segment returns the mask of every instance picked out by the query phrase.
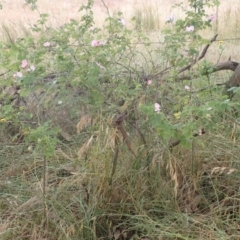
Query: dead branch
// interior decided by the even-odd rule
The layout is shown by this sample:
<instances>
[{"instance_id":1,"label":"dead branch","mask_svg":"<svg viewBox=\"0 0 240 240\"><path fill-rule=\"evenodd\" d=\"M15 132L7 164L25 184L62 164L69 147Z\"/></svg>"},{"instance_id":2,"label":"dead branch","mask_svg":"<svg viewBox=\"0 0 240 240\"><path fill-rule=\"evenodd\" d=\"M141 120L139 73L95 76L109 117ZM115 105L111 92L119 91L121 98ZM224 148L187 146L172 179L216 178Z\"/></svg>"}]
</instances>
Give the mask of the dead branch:
<instances>
[{"instance_id":1,"label":"dead branch","mask_svg":"<svg viewBox=\"0 0 240 240\"><path fill-rule=\"evenodd\" d=\"M218 35L217 33L210 41L210 43L205 46L200 55L197 59L197 61L201 60L205 55L207 51L210 46L211 43L215 41L216 41L216 39Z\"/></svg>"},{"instance_id":2,"label":"dead branch","mask_svg":"<svg viewBox=\"0 0 240 240\"><path fill-rule=\"evenodd\" d=\"M116 124L119 131L121 132L123 139L127 146L130 152L136 157L136 155L131 146L131 142L129 141L128 136L122 124L123 120L126 118L126 114L119 114L116 120L115 121Z\"/></svg>"},{"instance_id":3,"label":"dead branch","mask_svg":"<svg viewBox=\"0 0 240 240\"><path fill-rule=\"evenodd\" d=\"M226 85L228 88L235 87L239 86L240 82L240 63L235 70L233 74L230 78L228 82L227 81Z\"/></svg>"},{"instance_id":4,"label":"dead branch","mask_svg":"<svg viewBox=\"0 0 240 240\"><path fill-rule=\"evenodd\" d=\"M205 46L200 54L196 59L192 61L193 62L184 67L179 70L178 73L179 74L187 70L189 70L199 61L206 55L207 51L210 46L211 43L215 41L218 35L217 33L210 41L210 43Z\"/></svg>"},{"instance_id":5,"label":"dead branch","mask_svg":"<svg viewBox=\"0 0 240 240\"><path fill-rule=\"evenodd\" d=\"M218 63L218 64L214 66L213 72L224 70L228 70L235 71L239 64L238 62L232 61L231 62L231 58L229 58L229 60L224 62Z\"/></svg>"},{"instance_id":6,"label":"dead branch","mask_svg":"<svg viewBox=\"0 0 240 240\"><path fill-rule=\"evenodd\" d=\"M218 35L217 33L210 41L210 43L205 46L200 54L197 58L187 65L182 68L178 71L178 74L180 74L186 71L186 70L190 70L193 66L205 56L209 47L210 47L211 43L215 41ZM171 66L167 68L156 74L152 76L148 76L145 80L150 78L153 79L166 74L169 73L170 69L174 66ZM214 67L213 71L224 70L222 69L226 66L224 65L216 65L218 66ZM185 80L192 79L192 74L190 79L190 76L182 76L177 79L179 80ZM231 62L232 62L233 66L230 66L230 63L228 67L232 69L238 63L234 62L230 61L230 59L228 60ZM227 65L227 62L226 63Z\"/></svg>"},{"instance_id":7,"label":"dead branch","mask_svg":"<svg viewBox=\"0 0 240 240\"><path fill-rule=\"evenodd\" d=\"M230 78L226 83L225 90L224 88L223 94L229 95L227 96L231 99L233 97L234 93L231 91L229 91L227 90L233 87L239 87L240 85L240 64L238 64L238 65L234 72Z\"/></svg>"},{"instance_id":8,"label":"dead branch","mask_svg":"<svg viewBox=\"0 0 240 240\"><path fill-rule=\"evenodd\" d=\"M203 75L207 75L212 73L224 70L228 70L235 71L239 64L238 62L232 61L231 62L231 58L229 58L229 60L217 64L213 67L212 72L207 72L203 73ZM198 76L199 75L195 75L192 74L190 75L185 76L187 75L180 76L177 80L179 81L186 80L192 80L193 78L197 78ZM221 84L217 84L217 86L227 84L225 83L219 83Z\"/></svg>"}]
</instances>

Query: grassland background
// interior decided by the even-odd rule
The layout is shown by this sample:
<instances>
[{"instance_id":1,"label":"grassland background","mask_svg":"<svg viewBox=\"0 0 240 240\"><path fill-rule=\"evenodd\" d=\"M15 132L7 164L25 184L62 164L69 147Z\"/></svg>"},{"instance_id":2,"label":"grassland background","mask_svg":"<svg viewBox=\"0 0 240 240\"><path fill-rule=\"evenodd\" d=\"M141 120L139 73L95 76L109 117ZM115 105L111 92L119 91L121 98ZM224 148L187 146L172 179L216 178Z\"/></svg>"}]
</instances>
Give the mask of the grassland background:
<instances>
[{"instance_id":1,"label":"grassland background","mask_svg":"<svg viewBox=\"0 0 240 240\"><path fill-rule=\"evenodd\" d=\"M161 23L163 25L167 17L167 16L173 12L172 7L175 4L186 1L181 1L171 0L167 1L159 0L151 0L147 1L141 0L103 0L111 12L118 11L122 11L127 19L133 16L135 11L139 9L143 12L148 8L153 7L155 14L157 14ZM44 0L39 0L37 4L40 12L48 13L51 18L51 22L53 26L58 26L65 22L69 21L72 18L78 18L78 13L77 11L82 3L86 3L86 1L80 0L81 1L73 0L69 1L65 0L59 0L61 1L54 0L50 1ZM0 19L2 23L8 22L12 22L16 24L21 22L25 24L32 23L37 19L37 14L31 11L28 6L26 6L24 0L8 0L3 3L3 9L0 15ZM221 0L219 8L219 21L223 23L225 22L225 26L229 25L231 20L237 21L236 17L240 10L239 5L240 1L226 0ZM101 24L103 20L106 15L106 8L101 0L95 0L94 12L97 14L95 20L97 24ZM175 11L176 18L182 15L180 13ZM216 12L216 9L210 9L210 13ZM230 18L226 19L229 15Z\"/></svg>"},{"instance_id":2,"label":"grassland background","mask_svg":"<svg viewBox=\"0 0 240 240\"><path fill-rule=\"evenodd\" d=\"M149 37L154 41L157 39L161 38L161 30L165 25L166 19L171 13L176 20L184 16L179 10L171 8L173 5L182 1L170 0L171 1L156 0L151 0L147 1L139 0L124 0L120 1L116 0L105 0L104 3L100 0L96 0L93 8L94 14L94 18L96 26L102 26L107 13L106 5L111 15L121 10L126 21L127 26L131 27L131 17L141 14L140 18L147 20L151 16L155 22L149 32ZM223 51L220 60L215 51L218 47L212 47L208 53L208 57L214 61L225 61L230 55L233 59L237 59L240 53L239 42L235 38L240 38L240 21L239 17L240 11L240 1L226 0L221 0L219 7L208 9L208 13L211 14L217 13L218 16L217 21L213 26L212 30L204 33L204 35L210 38L216 33L219 33L218 40L223 40L222 45L228 51ZM30 33L28 30L30 25L37 21L39 17L37 11L33 11L26 5L24 0L8 0L3 3L3 10L0 11L0 21L2 24L0 34L1 38L5 39L9 38L9 34L13 38L20 37ZM58 1L54 0L50 1L44 0L39 0L37 5L40 13L45 13L49 14L49 18L48 25L54 27L58 27L72 19L80 19L80 15L78 11L82 3L86 3L86 1L82 1L73 0L69 1L65 0ZM186 4L186 0L182 2Z\"/></svg>"}]
</instances>

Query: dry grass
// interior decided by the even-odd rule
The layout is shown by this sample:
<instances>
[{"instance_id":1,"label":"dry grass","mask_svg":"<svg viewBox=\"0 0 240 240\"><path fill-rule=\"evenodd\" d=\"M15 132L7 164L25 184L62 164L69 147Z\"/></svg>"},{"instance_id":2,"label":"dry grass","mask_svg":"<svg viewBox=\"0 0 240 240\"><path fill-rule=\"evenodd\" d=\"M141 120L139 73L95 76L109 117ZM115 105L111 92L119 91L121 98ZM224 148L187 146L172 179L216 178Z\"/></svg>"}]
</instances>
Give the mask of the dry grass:
<instances>
[{"instance_id":1,"label":"dry grass","mask_svg":"<svg viewBox=\"0 0 240 240\"><path fill-rule=\"evenodd\" d=\"M111 14L118 11L122 11L125 18L129 20L137 11L141 12L143 14L148 11L149 11L158 16L154 19L158 21L157 26L162 27L164 24L168 15L172 13L175 17L177 19L182 16L180 12L175 9L171 9L173 4L179 3L179 1L173 0L164 2L160 2L156 0L145 1L143 0L123 0L119 1L113 0L95 0L94 8L93 8L95 15L95 21L97 25L101 25L104 19L107 15L105 4L107 6ZM50 25L54 27L58 27L71 19L79 19L79 15L78 10L82 3L86 3L86 1L71 0L71 2L64 0L59 1L55 0L50 1L44 0L38 0L38 6L39 12L50 14ZM9 0L3 3L3 9L1 12L0 19L1 23L6 24L10 23L19 24L23 24L23 26L27 27L38 19L38 15L36 11L31 11L28 6L25 5L23 0ZM239 25L238 18L239 10L238 5L240 1L232 1L222 0L219 9L219 29L223 34L230 28L235 28L236 30ZM216 13L216 8L209 10L209 13Z\"/></svg>"},{"instance_id":2,"label":"dry grass","mask_svg":"<svg viewBox=\"0 0 240 240\"><path fill-rule=\"evenodd\" d=\"M147 30L152 30L149 33L149 37L154 41L161 39L160 31L165 25L166 18L169 14L173 14L176 19L183 17L182 13L176 9L172 9L171 6L179 2L175 0L168 1L163 4L156 0L145 1L133 0L124 0L120 1L108 0L104 0L105 6L102 0L96 0L93 8L96 26L101 27L105 18L108 14L106 7L107 6L111 15L121 10L128 26L132 25L130 20L133 16L137 17L136 24L140 24ZM214 43L207 56L214 62L225 60L231 56L233 60L238 58L240 50L239 47L238 40L227 41L225 39L237 38L240 37L240 33L239 28L240 24L239 15L240 9L235 1L222 0L218 10L218 20L217 27L215 23L211 31L204 32L205 37L211 38L216 31L217 31L219 35L218 40L225 40L225 41L221 41L222 47L226 50L222 52L221 59L218 59L219 55L219 46L218 42ZM37 11L31 11L28 6L25 5L23 0L10 0L3 3L3 9L0 15L0 20L2 24L0 32L2 39L6 39L8 41L13 41L18 37L23 37L32 34L29 30L29 26L33 24L38 20L39 16ZM48 25L54 27L58 27L72 19L80 19L80 15L78 11L82 3L86 3L86 1L81 1L73 0L70 2L66 0L56 1L38 0L39 13L49 13L49 18ZM216 13L218 9L209 9L209 14ZM239 4L240 0L237 0Z\"/></svg>"},{"instance_id":3,"label":"dry grass","mask_svg":"<svg viewBox=\"0 0 240 240\"><path fill-rule=\"evenodd\" d=\"M43 239L53 240L58 239L110 239L119 240L123 236L127 239L170 239L238 239L239 223L239 203L238 188L239 176L238 172L240 147L237 141L239 133L237 129L229 139L219 134L206 134L200 140L201 144L194 142L192 149L187 150L181 147L175 148L173 152L163 151L162 146L152 148L152 156L150 169L146 170L143 166L144 152L140 152L141 157L134 160L122 142L116 174L110 187L109 180L113 154L111 146L107 146L107 139L112 137L112 133L104 131L98 133L98 139L92 143L91 151L87 151L87 158L78 159L79 143L72 144L71 151L61 145L64 155L58 149L52 159L48 159L48 173L46 177L46 196L43 198L43 190L42 159L33 154L26 153L18 155L25 147L21 145L13 146L1 146L1 170L0 184L1 192L0 209L1 217L0 232L2 240ZM131 131L131 140L136 150L140 143ZM151 136L146 140L151 141Z\"/></svg>"},{"instance_id":4,"label":"dry grass","mask_svg":"<svg viewBox=\"0 0 240 240\"><path fill-rule=\"evenodd\" d=\"M123 16L126 20L128 27L132 24L130 20L134 15L137 16L136 25L137 27L140 23L146 30L151 30L148 35L152 41L155 41L162 38L160 31L165 25L166 18L169 14L173 14L176 19L183 17L181 13L176 9L172 9L172 5L180 2L181 1L172 0L167 3L162 0L160 1L155 0L147 1L125 0L120 2L111 0L96 0L93 8L96 26L101 27L105 18L108 13L106 5L111 15L121 10L123 12ZM227 40L225 39L240 38L240 22L239 17L240 7L234 7L236 3L232 0L230 1L222 0L218 10L218 18L217 23L214 24L212 31L204 32L205 37L211 38L216 31L219 35L217 39L222 40L221 45L224 50L219 57L221 50L219 50L219 42L215 42L208 53L207 58L216 64L219 61L225 61L231 56L233 60L238 60L240 49L238 43L239 40ZM30 25L34 24L38 19L39 15L37 11L31 11L28 6L25 5L23 0L13 0L3 3L3 10L1 11L0 20L2 23L0 34L2 38L8 41L13 41L18 37L26 36L32 33L28 30ZM55 0L51 1L43 0L39 0L38 3L39 12L49 14L49 18L48 25L54 27L58 27L74 18L75 19L81 19L78 10L80 7L81 3L86 3L86 1L82 1L72 0L71 2L64 0L60 2ZM209 14L216 13L218 9L209 9Z\"/></svg>"}]
</instances>

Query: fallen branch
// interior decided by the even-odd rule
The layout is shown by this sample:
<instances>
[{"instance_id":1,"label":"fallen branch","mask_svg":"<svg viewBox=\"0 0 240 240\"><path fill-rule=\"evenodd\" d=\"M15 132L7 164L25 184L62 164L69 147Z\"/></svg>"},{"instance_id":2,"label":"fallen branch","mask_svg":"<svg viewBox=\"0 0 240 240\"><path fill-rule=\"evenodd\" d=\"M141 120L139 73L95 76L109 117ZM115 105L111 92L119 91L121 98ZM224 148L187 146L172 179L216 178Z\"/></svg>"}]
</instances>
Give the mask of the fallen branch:
<instances>
[{"instance_id":1,"label":"fallen branch","mask_svg":"<svg viewBox=\"0 0 240 240\"><path fill-rule=\"evenodd\" d=\"M229 58L229 60L224 62L218 63L218 64L214 66L213 72L224 70L228 70L235 71L239 64L238 62L232 61L231 62L231 58Z\"/></svg>"},{"instance_id":2,"label":"fallen branch","mask_svg":"<svg viewBox=\"0 0 240 240\"><path fill-rule=\"evenodd\" d=\"M224 70L228 70L235 71L239 64L238 62L232 61L231 62L231 58L228 58L230 59L224 62L219 63L214 66L211 72L206 72L202 74L204 75L208 75L212 73ZM196 75L190 74L192 75L182 76L177 79L178 81L187 80L191 80L198 77L198 75L194 74ZM226 83L225 81L224 83L220 83L216 84L217 86L221 85L225 85Z\"/></svg>"},{"instance_id":3,"label":"fallen branch","mask_svg":"<svg viewBox=\"0 0 240 240\"><path fill-rule=\"evenodd\" d=\"M229 95L228 96L231 100L234 95L234 92L232 91L228 91L230 88L235 87L239 87L240 85L240 64L238 64L238 65L234 72L230 78L226 83L225 90L224 88L223 94Z\"/></svg>"}]
</instances>

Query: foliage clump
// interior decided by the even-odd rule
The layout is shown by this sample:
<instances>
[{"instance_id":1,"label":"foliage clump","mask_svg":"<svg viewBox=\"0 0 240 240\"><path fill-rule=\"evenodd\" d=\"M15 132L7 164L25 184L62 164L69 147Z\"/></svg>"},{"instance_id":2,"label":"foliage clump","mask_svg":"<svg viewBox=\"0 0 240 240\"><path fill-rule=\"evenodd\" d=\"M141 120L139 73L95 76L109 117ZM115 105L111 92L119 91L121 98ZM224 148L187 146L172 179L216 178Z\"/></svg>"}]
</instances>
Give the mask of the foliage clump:
<instances>
[{"instance_id":1,"label":"foliage clump","mask_svg":"<svg viewBox=\"0 0 240 240\"><path fill-rule=\"evenodd\" d=\"M211 26L213 20L205 13L205 8L214 6L219 3L212 1L189 1L189 9L181 8L185 13L185 19L173 20L168 22L163 32L164 40L161 47L153 47L150 40L140 28L136 30L127 25L121 12L108 16L102 28L95 28L92 9L93 1L90 0L78 10L83 14L80 22L73 19L56 30L47 26L47 14L41 14L37 23L30 30L39 33L37 37L28 36L11 43L0 42L1 66L0 100L1 104L0 122L1 138L1 151L5 158L2 164L5 173L1 176L2 198L0 205L3 239L189 239L219 239L223 236L227 239L236 239L239 207L238 200L237 173L239 168L238 153L238 119L239 103L228 98L215 83L214 72L218 71L219 66L203 59L209 47L216 40L217 34L210 40L202 37L201 31ZM29 1L33 10L37 8L37 1ZM233 91L238 92L235 85Z\"/></svg>"}]
</instances>

